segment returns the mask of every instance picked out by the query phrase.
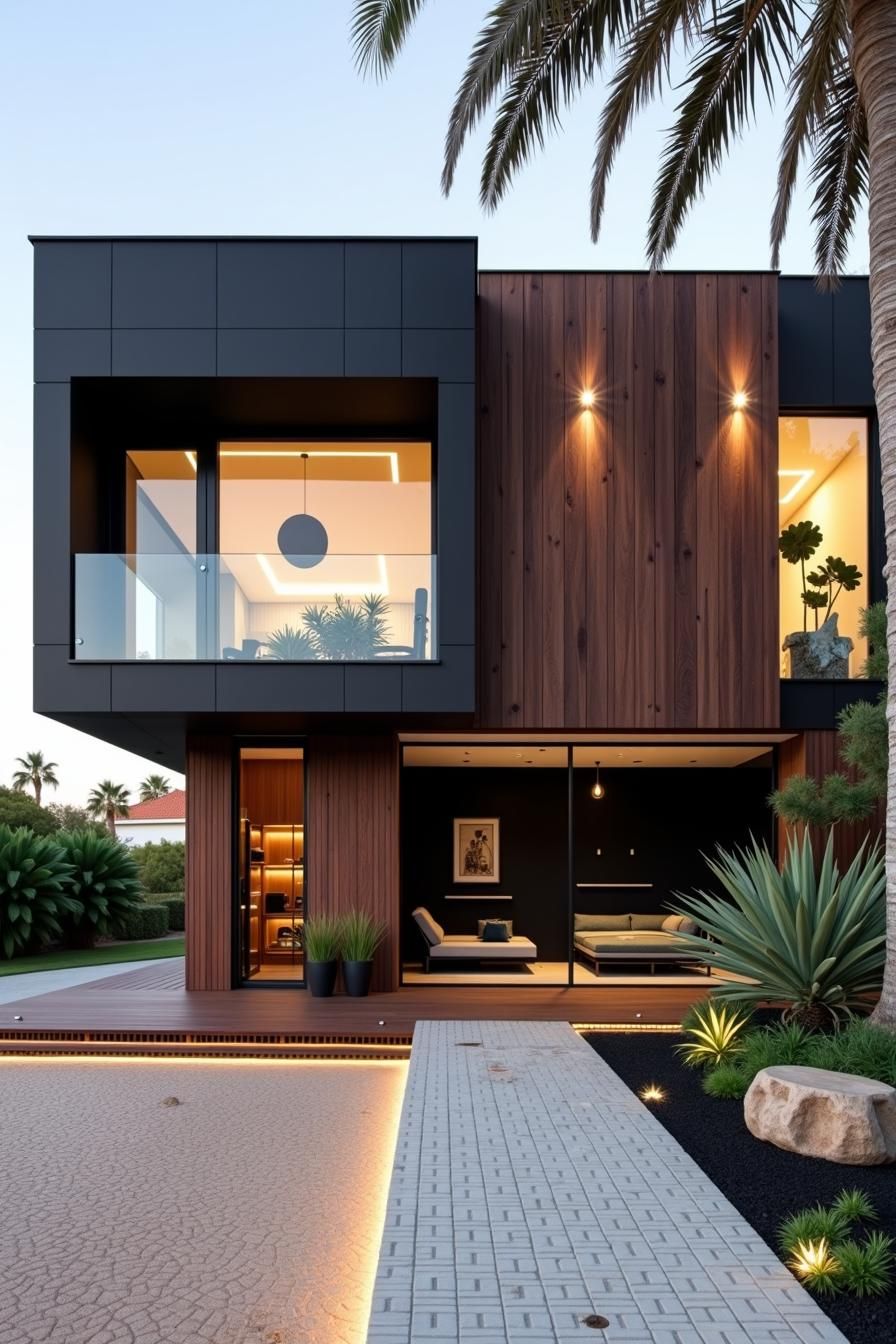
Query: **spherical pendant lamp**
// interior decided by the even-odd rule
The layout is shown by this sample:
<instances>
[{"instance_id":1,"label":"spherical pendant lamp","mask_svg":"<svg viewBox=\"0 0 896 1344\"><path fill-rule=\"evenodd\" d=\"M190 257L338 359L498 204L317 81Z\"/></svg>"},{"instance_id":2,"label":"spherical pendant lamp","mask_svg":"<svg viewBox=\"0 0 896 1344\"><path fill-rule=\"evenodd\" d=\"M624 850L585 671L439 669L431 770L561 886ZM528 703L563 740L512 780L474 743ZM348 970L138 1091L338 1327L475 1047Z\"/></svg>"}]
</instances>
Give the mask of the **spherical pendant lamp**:
<instances>
[{"instance_id":1,"label":"spherical pendant lamp","mask_svg":"<svg viewBox=\"0 0 896 1344\"><path fill-rule=\"evenodd\" d=\"M289 517L282 523L278 531L277 542L279 550L288 563L300 569L310 569L319 564L327 554L329 542L327 531L321 521L307 512L307 453L303 453L303 512Z\"/></svg>"}]
</instances>

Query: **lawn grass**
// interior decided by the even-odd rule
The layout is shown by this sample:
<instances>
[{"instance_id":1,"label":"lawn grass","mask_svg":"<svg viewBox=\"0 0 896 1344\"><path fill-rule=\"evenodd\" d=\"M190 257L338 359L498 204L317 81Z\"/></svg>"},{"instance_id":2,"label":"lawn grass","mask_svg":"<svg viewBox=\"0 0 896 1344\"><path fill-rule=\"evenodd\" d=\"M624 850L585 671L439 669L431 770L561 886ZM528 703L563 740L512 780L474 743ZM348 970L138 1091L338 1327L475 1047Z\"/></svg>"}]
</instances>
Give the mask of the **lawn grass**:
<instances>
[{"instance_id":1,"label":"lawn grass","mask_svg":"<svg viewBox=\"0 0 896 1344\"><path fill-rule=\"evenodd\" d=\"M75 967L121 963L152 959L183 956L185 949L185 937L178 937L102 945L92 949L52 950L37 955L15 958L9 961L0 961L0 977L31 972L66 969Z\"/></svg>"}]
</instances>

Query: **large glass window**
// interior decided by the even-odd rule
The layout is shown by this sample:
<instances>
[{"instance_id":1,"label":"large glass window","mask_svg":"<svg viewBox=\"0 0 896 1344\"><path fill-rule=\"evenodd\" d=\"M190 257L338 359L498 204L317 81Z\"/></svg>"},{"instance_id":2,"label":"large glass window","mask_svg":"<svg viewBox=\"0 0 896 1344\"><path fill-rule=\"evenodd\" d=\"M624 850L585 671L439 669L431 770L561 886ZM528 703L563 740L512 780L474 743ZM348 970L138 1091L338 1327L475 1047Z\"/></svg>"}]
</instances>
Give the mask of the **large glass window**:
<instances>
[{"instance_id":1,"label":"large glass window","mask_svg":"<svg viewBox=\"0 0 896 1344\"><path fill-rule=\"evenodd\" d=\"M220 553L219 638L223 658L267 657L295 660L431 657L434 646L433 609L432 461L429 442L275 442L222 442L219 446Z\"/></svg>"},{"instance_id":2,"label":"large glass window","mask_svg":"<svg viewBox=\"0 0 896 1344\"><path fill-rule=\"evenodd\" d=\"M237 930L240 980L254 982L301 982L304 978L305 857L303 751L299 748L243 747L239 759L238 861L239 915Z\"/></svg>"},{"instance_id":3,"label":"large glass window","mask_svg":"<svg viewBox=\"0 0 896 1344\"><path fill-rule=\"evenodd\" d=\"M868 428L866 419L854 417L783 416L779 420L778 506L781 537L780 594L781 673L782 677L837 679L858 676L867 653L867 642L859 636L859 611L868 605L869 518L868 495Z\"/></svg>"}]
</instances>

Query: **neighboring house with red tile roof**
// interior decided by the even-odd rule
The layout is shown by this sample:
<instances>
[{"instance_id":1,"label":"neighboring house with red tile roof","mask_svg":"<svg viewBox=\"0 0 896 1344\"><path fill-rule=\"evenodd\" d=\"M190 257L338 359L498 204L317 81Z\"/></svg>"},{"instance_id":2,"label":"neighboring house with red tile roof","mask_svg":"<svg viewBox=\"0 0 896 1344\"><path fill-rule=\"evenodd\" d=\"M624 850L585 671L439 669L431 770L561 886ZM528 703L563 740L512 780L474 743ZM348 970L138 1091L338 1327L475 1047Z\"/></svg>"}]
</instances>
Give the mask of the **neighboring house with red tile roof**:
<instances>
[{"instance_id":1,"label":"neighboring house with red tile roof","mask_svg":"<svg viewBox=\"0 0 896 1344\"><path fill-rule=\"evenodd\" d=\"M162 840L181 841L185 840L186 822L186 795L184 789L176 789L162 797L131 805L129 817L116 820L116 835L123 842L134 846Z\"/></svg>"}]
</instances>

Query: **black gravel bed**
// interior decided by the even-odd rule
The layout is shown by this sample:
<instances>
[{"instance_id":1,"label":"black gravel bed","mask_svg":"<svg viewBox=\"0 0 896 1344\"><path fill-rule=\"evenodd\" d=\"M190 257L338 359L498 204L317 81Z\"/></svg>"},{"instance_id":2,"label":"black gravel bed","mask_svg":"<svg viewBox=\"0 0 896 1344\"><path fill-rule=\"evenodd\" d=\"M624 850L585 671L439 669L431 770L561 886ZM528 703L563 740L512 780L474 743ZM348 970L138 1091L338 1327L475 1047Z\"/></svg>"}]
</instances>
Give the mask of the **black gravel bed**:
<instances>
[{"instance_id":1,"label":"black gravel bed","mask_svg":"<svg viewBox=\"0 0 896 1344\"><path fill-rule=\"evenodd\" d=\"M791 1154L752 1137L743 1122L743 1101L713 1099L701 1091L701 1072L683 1067L672 1048L680 1038L669 1034L598 1034L586 1036L589 1043L636 1094L647 1083L659 1083L668 1093L664 1102L648 1105L658 1119L777 1253L777 1228L786 1217L811 1204L831 1202L845 1187L864 1189L878 1213L880 1229L896 1237L896 1166L870 1167L847 1166ZM878 1298L859 1299L841 1292L832 1297L814 1297L852 1344L894 1344L896 1340L896 1290Z\"/></svg>"}]
</instances>

